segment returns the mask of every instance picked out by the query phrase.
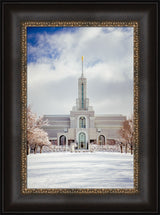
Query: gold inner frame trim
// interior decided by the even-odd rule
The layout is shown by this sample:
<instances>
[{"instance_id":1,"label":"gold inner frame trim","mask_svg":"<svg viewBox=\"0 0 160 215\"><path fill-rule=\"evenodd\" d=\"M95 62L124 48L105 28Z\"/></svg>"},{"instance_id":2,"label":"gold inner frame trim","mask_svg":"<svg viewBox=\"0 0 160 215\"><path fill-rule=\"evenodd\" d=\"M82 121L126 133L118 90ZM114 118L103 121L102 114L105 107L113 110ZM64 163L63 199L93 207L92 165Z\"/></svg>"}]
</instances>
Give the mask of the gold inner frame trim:
<instances>
[{"instance_id":1,"label":"gold inner frame trim","mask_svg":"<svg viewBox=\"0 0 160 215\"><path fill-rule=\"evenodd\" d=\"M116 21L99 21L95 22L71 21L63 21L55 22L53 21L49 22L29 21L27 22L22 22L21 25L21 87L22 91L21 96L22 111L21 120L22 135L21 156L21 190L22 194L62 194L67 193L90 194L103 194L107 193L114 194L134 194L139 192L139 161L138 163L139 157L139 101L138 97L139 93L138 75L139 67L139 29L137 21L126 22ZM116 189L110 188L86 189L65 189L67 188L59 189L51 189L27 188L27 27L133 27L134 29L134 139L135 143L134 154L134 188L114 188Z\"/></svg>"}]
</instances>

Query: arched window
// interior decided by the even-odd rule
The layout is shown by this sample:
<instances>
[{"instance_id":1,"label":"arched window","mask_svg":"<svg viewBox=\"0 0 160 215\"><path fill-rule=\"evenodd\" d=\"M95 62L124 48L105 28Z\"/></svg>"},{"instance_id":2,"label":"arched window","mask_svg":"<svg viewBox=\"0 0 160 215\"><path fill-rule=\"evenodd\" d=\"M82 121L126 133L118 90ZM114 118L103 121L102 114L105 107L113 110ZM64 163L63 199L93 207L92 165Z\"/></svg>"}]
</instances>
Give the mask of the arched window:
<instances>
[{"instance_id":1,"label":"arched window","mask_svg":"<svg viewBox=\"0 0 160 215\"><path fill-rule=\"evenodd\" d=\"M85 117L80 117L79 122L79 128L86 128L86 121Z\"/></svg>"},{"instance_id":2,"label":"arched window","mask_svg":"<svg viewBox=\"0 0 160 215\"><path fill-rule=\"evenodd\" d=\"M99 138L99 145L105 145L105 139L104 135L100 135Z\"/></svg>"},{"instance_id":3,"label":"arched window","mask_svg":"<svg viewBox=\"0 0 160 215\"><path fill-rule=\"evenodd\" d=\"M85 133L81 132L79 135L79 145L80 143L79 148L85 148L86 146L86 137Z\"/></svg>"},{"instance_id":4,"label":"arched window","mask_svg":"<svg viewBox=\"0 0 160 215\"><path fill-rule=\"evenodd\" d=\"M60 145L66 145L66 138L63 134L61 137L60 135Z\"/></svg>"}]
</instances>

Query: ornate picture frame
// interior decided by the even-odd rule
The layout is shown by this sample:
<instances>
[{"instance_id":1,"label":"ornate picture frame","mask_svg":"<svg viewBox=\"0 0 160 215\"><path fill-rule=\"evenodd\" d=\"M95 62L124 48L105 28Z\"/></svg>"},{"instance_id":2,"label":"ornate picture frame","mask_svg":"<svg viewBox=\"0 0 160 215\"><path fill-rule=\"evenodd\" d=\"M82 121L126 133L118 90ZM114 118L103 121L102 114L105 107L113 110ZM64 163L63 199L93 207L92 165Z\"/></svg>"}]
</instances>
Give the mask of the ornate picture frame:
<instances>
[{"instance_id":1,"label":"ornate picture frame","mask_svg":"<svg viewBox=\"0 0 160 215\"><path fill-rule=\"evenodd\" d=\"M138 36L138 22L26 22L22 24L22 193L62 193L60 192L67 193L134 193L138 192L138 174L139 170L138 163L138 59L139 61L138 52L138 43L139 45ZM133 46L134 52L134 92L134 126L135 130L134 135L135 142L134 157L134 188L126 189L127 188L111 189L83 189L51 189L53 188L47 189L31 189L27 188L27 144L27 136L26 132L27 128L27 72L26 68L27 63L27 59L26 55L27 51L27 27L133 27L134 29L134 48Z\"/></svg>"}]
</instances>

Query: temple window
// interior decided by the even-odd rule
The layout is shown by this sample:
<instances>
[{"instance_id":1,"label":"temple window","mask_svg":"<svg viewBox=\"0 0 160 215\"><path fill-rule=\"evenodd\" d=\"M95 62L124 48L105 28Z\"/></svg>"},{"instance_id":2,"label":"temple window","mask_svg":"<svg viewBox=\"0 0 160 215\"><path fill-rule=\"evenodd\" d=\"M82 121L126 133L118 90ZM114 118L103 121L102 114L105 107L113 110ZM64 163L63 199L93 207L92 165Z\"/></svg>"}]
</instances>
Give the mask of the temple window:
<instances>
[{"instance_id":1,"label":"temple window","mask_svg":"<svg viewBox=\"0 0 160 215\"><path fill-rule=\"evenodd\" d=\"M80 117L79 122L79 128L86 128L86 121L85 117Z\"/></svg>"}]
</instances>

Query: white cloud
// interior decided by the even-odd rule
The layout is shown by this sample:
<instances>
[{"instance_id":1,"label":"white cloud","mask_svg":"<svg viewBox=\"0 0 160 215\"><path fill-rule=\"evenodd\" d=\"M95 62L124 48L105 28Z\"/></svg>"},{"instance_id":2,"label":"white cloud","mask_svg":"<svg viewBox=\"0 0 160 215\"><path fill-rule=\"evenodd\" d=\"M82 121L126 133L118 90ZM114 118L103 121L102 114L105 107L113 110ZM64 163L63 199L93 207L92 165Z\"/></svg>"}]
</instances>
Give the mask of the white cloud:
<instances>
[{"instance_id":1,"label":"white cloud","mask_svg":"<svg viewBox=\"0 0 160 215\"><path fill-rule=\"evenodd\" d=\"M76 100L78 88L77 81L81 73L81 56L84 55L84 73L87 79L89 86L93 93L95 88L92 84L98 83L99 86L110 84L111 88L115 88L116 84L121 83L125 85L130 81L133 83L133 29L129 28L127 31L122 28L112 28L90 27L86 28L79 28L75 32L63 31L53 34L37 34L37 46L28 45L28 53L32 54L34 61L29 63L28 64L28 103L32 103L34 111L40 114L68 114L74 104L72 100ZM115 102L113 97L107 94L107 100L105 91L97 91L102 95L101 102L92 104L96 113L112 113L131 114L129 110L131 110L133 105L131 101L131 96L133 96L133 85L128 88L129 94L125 90L121 91L117 90L117 95L120 99L116 101L117 110L114 106ZM62 96L59 98L53 95L49 91L57 92L57 95ZM96 92L94 101L98 100L98 96ZM66 85L71 85L72 86L66 89ZM53 86L48 88L48 85Z\"/></svg>"}]
</instances>

